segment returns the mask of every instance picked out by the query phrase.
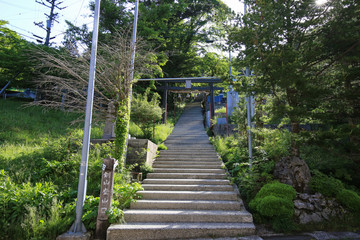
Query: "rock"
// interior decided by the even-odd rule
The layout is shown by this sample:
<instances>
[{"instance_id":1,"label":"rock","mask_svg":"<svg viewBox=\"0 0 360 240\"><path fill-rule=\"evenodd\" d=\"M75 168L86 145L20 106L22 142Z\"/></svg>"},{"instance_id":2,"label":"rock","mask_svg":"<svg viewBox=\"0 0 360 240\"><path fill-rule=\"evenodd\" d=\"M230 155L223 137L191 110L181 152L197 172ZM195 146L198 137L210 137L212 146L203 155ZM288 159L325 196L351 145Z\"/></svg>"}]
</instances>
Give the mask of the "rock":
<instances>
[{"instance_id":1,"label":"rock","mask_svg":"<svg viewBox=\"0 0 360 240\"><path fill-rule=\"evenodd\" d=\"M294 204L295 208L300 209L306 209L307 208L306 203L305 203L300 200L294 200Z\"/></svg>"},{"instance_id":2,"label":"rock","mask_svg":"<svg viewBox=\"0 0 360 240\"><path fill-rule=\"evenodd\" d=\"M315 213L311 214L312 223L313 222L317 222L315 223L320 222L322 221L321 213Z\"/></svg>"},{"instance_id":3,"label":"rock","mask_svg":"<svg viewBox=\"0 0 360 240\"><path fill-rule=\"evenodd\" d=\"M308 192L309 188L308 185L311 178L310 170L305 161L297 157L284 157L280 161L276 163L274 171L274 177L283 183L288 184L294 187L296 191L301 193Z\"/></svg>"},{"instance_id":4,"label":"rock","mask_svg":"<svg viewBox=\"0 0 360 240\"><path fill-rule=\"evenodd\" d=\"M326 205L326 200L323 198L320 199L320 204L322 207L326 207L327 203Z\"/></svg>"},{"instance_id":5,"label":"rock","mask_svg":"<svg viewBox=\"0 0 360 240\"><path fill-rule=\"evenodd\" d=\"M325 210L324 208L321 214L324 219L329 220L329 219L331 215L331 210L329 208L325 208Z\"/></svg>"},{"instance_id":6,"label":"rock","mask_svg":"<svg viewBox=\"0 0 360 240\"><path fill-rule=\"evenodd\" d=\"M313 204L314 208L318 210L318 211L322 211L323 208L321 204L321 200L317 200L319 201L314 201Z\"/></svg>"},{"instance_id":7,"label":"rock","mask_svg":"<svg viewBox=\"0 0 360 240\"><path fill-rule=\"evenodd\" d=\"M302 194L298 194L298 197L303 200L308 200L310 197L310 195L306 193L300 193Z\"/></svg>"},{"instance_id":8,"label":"rock","mask_svg":"<svg viewBox=\"0 0 360 240\"><path fill-rule=\"evenodd\" d=\"M312 205L312 204L308 202L304 202L300 200L296 200L298 199L294 200L294 204L295 208L302 210L302 209L312 211L315 209L314 205Z\"/></svg>"},{"instance_id":9,"label":"rock","mask_svg":"<svg viewBox=\"0 0 360 240\"><path fill-rule=\"evenodd\" d=\"M322 194L318 193L312 195L305 193L297 193L297 197L294 201L295 213L294 215L300 224L307 224L312 222L316 222L327 221L334 217L338 217L343 218L346 211L337 201L335 198L325 198Z\"/></svg>"},{"instance_id":10,"label":"rock","mask_svg":"<svg viewBox=\"0 0 360 240\"><path fill-rule=\"evenodd\" d=\"M311 215L306 213L302 213L299 217L299 220L300 224L306 224L311 222L312 221L311 216Z\"/></svg>"},{"instance_id":11,"label":"rock","mask_svg":"<svg viewBox=\"0 0 360 240\"><path fill-rule=\"evenodd\" d=\"M317 199L323 198L323 195L320 193L316 193L313 195L311 195L315 198L319 198Z\"/></svg>"}]
</instances>

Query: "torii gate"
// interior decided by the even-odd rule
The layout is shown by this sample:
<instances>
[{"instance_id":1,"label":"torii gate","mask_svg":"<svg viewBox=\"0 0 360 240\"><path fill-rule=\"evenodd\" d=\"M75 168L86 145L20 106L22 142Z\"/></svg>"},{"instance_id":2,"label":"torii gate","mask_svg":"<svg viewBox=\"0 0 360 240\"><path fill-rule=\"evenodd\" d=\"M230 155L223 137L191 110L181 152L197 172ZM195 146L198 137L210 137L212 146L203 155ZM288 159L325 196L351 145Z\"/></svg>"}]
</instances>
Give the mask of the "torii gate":
<instances>
[{"instance_id":1,"label":"torii gate","mask_svg":"<svg viewBox=\"0 0 360 240\"><path fill-rule=\"evenodd\" d=\"M165 78L143 79L139 79L136 81L160 81L165 82L165 86L163 87L159 87L159 89L163 89L164 90L163 97L163 106L165 110L163 122L164 121L165 124L167 121L167 100L168 90L184 90L193 91L197 90L204 91L210 91L211 116L214 116L215 111L214 108L214 90L223 90L223 88L215 87L214 88L214 83L221 83L222 81L220 78L216 77L189 77L187 78ZM211 85L208 87L193 87L192 88L191 83L208 83ZM184 83L187 85L184 87L176 87L168 86L169 83Z\"/></svg>"}]
</instances>

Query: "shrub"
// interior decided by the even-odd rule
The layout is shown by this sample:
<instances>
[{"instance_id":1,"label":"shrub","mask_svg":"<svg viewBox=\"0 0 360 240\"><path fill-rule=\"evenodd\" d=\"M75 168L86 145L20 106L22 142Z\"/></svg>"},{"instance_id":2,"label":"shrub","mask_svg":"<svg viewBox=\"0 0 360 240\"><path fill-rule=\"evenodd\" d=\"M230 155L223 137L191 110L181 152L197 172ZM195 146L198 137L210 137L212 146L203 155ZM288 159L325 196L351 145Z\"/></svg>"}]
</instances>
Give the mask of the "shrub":
<instances>
[{"instance_id":1,"label":"shrub","mask_svg":"<svg viewBox=\"0 0 360 240\"><path fill-rule=\"evenodd\" d=\"M274 196L291 200L295 199L296 195L296 191L295 190L292 186L285 184L284 184L277 182L273 182L263 186L259 192L257 193L256 198L263 198L267 196Z\"/></svg>"},{"instance_id":2,"label":"shrub","mask_svg":"<svg viewBox=\"0 0 360 240\"><path fill-rule=\"evenodd\" d=\"M113 194L114 202L114 206L115 206L121 209L128 208L130 207L131 202L137 201L135 200L141 197L137 193L137 191L143 190L142 185L136 182L134 183L118 185L114 185L114 190Z\"/></svg>"},{"instance_id":3,"label":"shrub","mask_svg":"<svg viewBox=\"0 0 360 240\"><path fill-rule=\"evenodd\" d=\"M161 118L162 114L162 110L159 106L159 94L154 94L149 102L148 100L150 91L151 89L147 89L145 93L141 95L134 96L132 100L131 115L131 119L138 124L141 125L145 138L150 138L152 135L152 131L156 121L157 123Z\"/></svg>"},{"instance_id":4,"label":"shrub","mask_svg":"<svg viewBox=\"0 0 360 240\"><path fill-rule=\"evenodd\" d=\"M158 150L167 150L167 148L165 144L163 143L162 143L158 145Z\"/></svg>"},{"instance_id":5,"label":"shrub","mask_svg":"<svg viewBox=\"0 0 360 240\"><path fill-rule=\"evenodd\" d=\"M291 133L287 130L274 129L270 129L262 128L264 129L254 130L255 135L257 136L258 141L259 149L264 151L269 159L271 159L277 161L281 159L281 158L289 155L289 151L291 142Z\"/></svg>"},{"instance_id":6,"label":"shrub","mask_svg":"<svg viewBox=\"0 0 360 240\"><path fill-rule=\"evenodd\" d=\"M96 222L98 211L99 201L99 197L87 196L86 197L83 208L83 213L82 220L87 230L95 230L96 226Z\"/></svg>"},{"instance_id":7,"label":"shrub","mask_svg":"<svg viewBox=\"0 0 360 240\"><path fill-rule=\"evenodd\" d=\"M311 190L314 192L319 192L325 196L330 197L336 197L341 190L345 188L344 187L341 181L334 178L326 175L320 172L320 171L315 170L313 171L312 172L312 176L313 175L309 185Z\"/></svg>"},{"instance_id":8,"label":"shrub","mask_svg":"<svg viewBox=\"0 0 360 240\"><path fill-rule=\"evenodd\" d=\"M355 213L356 215L360 215L360 196L355 192L350 190L344 189L343 189L339 191L336 197L339 202L344 206Z\"/></svg>"},{"instance_id":9,"label":"shrub","mask_svg":"<svg viewBox=\"0 0 360 240\"><path fill-rule=\"evenodd\" d=\"M268 217L290 217L293 215L294 211L294 205L292 201L287 198L283 198L278 196L270 195L267 196L262 198L257 198L257 201L252 201L250 206L253 208L262 215Z\"/></svg>"},{"instance_id":10,"label":"shrub","mask_svg":"<svg viewBox=\"0 0 360 240\"><path fill-rule=\"evenodd\" d=\"M264 185L256 195L256 197L251 201L249 205L252 210L258 213L263 220L272 223L272 226L275 231L284 231L284 232L293 230L295 227L292 217L294 213L294 207L293 200L296 196L296 192L294 188L288 185L277 182L272 182Z\"/></svg>"},{"instance_id":11,"label":"shrub","mask_svg":"<svg viewBox=\"0 0 360 240\"><path fill-rule=\"evenodd\" d=\"M130 121L129 128L129 133L132 137L141 138L142 138L144 134L140 127L135 123L132 121Z\"/></svg>"},{"instance_id":12,"label":"shrub","mask_svg":"<svg viewBox=\"0 0 360 240\"><path fill-rule=\"evenodd\" d=\"M152 173L153 171L153 169L151 165L145 162L145 163L140 166L140 170L142 174L144 179L146 178L148 173Z\"/></svg>"}]
</instances>

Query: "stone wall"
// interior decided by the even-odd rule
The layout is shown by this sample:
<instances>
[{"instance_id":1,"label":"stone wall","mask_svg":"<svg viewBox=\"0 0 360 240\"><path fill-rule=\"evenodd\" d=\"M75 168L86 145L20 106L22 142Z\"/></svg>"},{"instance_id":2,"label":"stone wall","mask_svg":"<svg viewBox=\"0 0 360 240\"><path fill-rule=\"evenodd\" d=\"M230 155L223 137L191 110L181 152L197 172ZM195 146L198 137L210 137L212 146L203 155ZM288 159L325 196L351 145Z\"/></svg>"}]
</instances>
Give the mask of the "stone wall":
<instances>
[{"instance_id":1,"label":"stone wall","mask_svg":"<svg viewBox=\"0 0 360 240\"><path fill-rule=\"evenodd\" d=\"M298 223L302 224L315 223L319 222L326 221L333 217L344 217L345 209L333 198L325 198L322 194L318 193L312 195L304 193L298 195L294 201L295 211L295 216L298 222Z\"/></svg>"}]
</instances>

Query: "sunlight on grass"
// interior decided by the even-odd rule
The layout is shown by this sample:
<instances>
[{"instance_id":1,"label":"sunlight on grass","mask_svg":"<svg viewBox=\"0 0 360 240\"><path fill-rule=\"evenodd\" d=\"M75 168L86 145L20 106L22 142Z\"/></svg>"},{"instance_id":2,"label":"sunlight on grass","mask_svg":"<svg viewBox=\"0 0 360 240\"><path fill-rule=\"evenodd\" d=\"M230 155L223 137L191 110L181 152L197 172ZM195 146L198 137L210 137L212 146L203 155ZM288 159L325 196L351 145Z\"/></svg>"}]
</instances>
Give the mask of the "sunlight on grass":
<instances>
[{"instance_id":1,"label":"sunlight on grass","mask_svg":"<svg viewBox=\"0 0 360 240\"><path fill-rule=\"evenodd\" d=\"M9 143L5 143L0 145L0 156L1 156L7 159L13 159L20 156L26 154L24 155L29 154L34 152L37 151L42 148L42 146L30 144L17 144Z\"/></svg>"}]
</instances>

